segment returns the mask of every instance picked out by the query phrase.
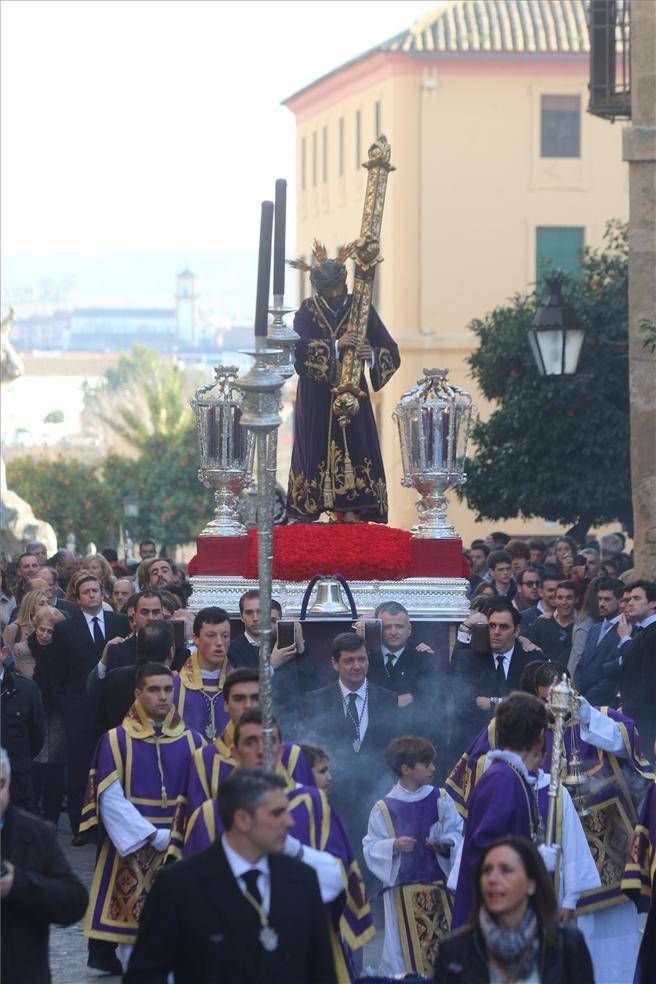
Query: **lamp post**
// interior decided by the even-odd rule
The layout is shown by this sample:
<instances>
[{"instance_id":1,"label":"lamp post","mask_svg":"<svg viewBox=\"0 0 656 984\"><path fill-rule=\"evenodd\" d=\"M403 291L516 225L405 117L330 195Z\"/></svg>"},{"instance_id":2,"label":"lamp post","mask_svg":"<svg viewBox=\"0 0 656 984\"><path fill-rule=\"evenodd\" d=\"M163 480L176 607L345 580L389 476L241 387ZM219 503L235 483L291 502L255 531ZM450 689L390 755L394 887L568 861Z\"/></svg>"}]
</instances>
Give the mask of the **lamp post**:
<instances>
[{"instance_id":1,"label":"lamp post","mask_svg":"<svg viewBox=\"0 0 656 984\"><path fill-rule=\"evenodd\" d=\"M578 322L572 309L564 300L562 294L563 275L559 270L545 279L549 292L548 302L537 309L533 325L528 332L529 343L540 375L572 375L576 372L585 332Z\"/></svg>"}]
</instances>

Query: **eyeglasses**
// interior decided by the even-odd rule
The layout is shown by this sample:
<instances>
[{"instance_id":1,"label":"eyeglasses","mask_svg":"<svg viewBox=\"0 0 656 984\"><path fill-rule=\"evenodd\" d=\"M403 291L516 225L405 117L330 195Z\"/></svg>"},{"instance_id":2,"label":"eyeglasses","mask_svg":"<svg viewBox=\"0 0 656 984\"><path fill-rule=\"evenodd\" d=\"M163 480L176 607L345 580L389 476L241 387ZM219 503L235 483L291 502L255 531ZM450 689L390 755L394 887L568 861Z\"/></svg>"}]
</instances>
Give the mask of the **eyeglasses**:
<instances>
[{"instance_id":1,"label":"eyeglasses","mask_svg":"<svg viewBox=\"0 0 656 984\"><path fill-rule=\"evenodd\" d=\"M523 581L522 584L524 586L533 587L537 587L541 586L539 581Z\"/></svg>"}]
</instances>

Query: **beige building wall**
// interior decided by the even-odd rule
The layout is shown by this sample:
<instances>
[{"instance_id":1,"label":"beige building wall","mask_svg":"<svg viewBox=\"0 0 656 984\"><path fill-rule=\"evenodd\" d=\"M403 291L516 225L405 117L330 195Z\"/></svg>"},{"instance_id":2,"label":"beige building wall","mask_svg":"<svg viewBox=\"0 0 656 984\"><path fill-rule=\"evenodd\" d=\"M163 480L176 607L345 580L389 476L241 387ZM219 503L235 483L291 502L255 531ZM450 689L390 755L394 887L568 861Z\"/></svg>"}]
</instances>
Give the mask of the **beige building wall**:
<instances>
[{"instance_id":1,"label":"beige building wall","mask_svg":"<svg viewBox=\"0 0 656 984\"><path fill-rule=\"evenodd\" d=\"M378 311L401 348L402 367L375 400L390 496L390 524L408 529L415 520L415 493L402 488L399 443L391 414L403 391L415 384L425 366L448 366L451 381L472 391L483 417L492 410L477 392L464 361L476 342L467 325L517 292L526 290L534 280L536 226L584 226L586 245L600 246L607 219L628 217L628 175L621 157L621 130L587 114L587 57L519 56L487 58L463 55L426 61L397 54L377 53L316 83L287 102L297 119L298 253L309 258L314 237L326 243L330 254L359 233L366 174L356 163L356 113L360 114L360 161L375 136L376 104L397 170L390 175L382 235L384 261L378 273ZM581 95L581 154L579 158L540 158L540 98L542 94ZM466 541L499 525L512 532L556 533L560 527L537 520L475 523L474 515L453 496L449 515ZM340 174L340 126L343 133L342 166ZM305 145L305 188L303 184L303 141Z\"/></svg>"}]
</instances>

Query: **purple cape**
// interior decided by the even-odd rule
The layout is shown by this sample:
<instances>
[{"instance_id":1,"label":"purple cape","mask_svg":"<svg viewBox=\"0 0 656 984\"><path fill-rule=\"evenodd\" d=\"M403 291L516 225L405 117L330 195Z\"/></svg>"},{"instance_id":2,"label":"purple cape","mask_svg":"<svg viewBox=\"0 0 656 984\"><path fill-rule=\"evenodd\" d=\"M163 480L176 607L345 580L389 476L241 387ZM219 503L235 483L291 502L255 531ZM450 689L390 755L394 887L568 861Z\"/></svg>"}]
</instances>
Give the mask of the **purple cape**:
<instances>
[{"instance_id":1,"label":"purple cape","mask_svg":"<svg viewBox=\"0 0 656 984\"><path fill-rule=\"evenodd\" d=\"M187 729L175 711L171 711L163 725L162 736L156 742L152 726L145 716L139 704L135 702L121 726L103 735L97 745L91 767L80 827L81 832L98 825L102 833L84 926L85 934L94 938L116 942L133 943L145 897L165 856L148 845L121 859L102 826L100 812L100 796L116 779L120 782L126 797L144 817L158 829L171 829L177 799L184 793L190 761L195 750L201 746L201 737Z\"/></svg>"},{"instance_id":2,"label":"purple cape","mask_svg":"<svg viewBox=\"0 0 656 984\"><path fill-rule=\"evenodd\" d=\"M634 976L634 984L649 984L656 979L656 784L652 784L643 804L634 832L633 838L622 881L622 888L625 894L634 901L640 911L649 910Z\"/></svg>"},{"instance_id":3,"label":"purple cape","mask_svg":"<svg viewBox=\"0 0 656 984\"><path fill-rule=\"evenodd\" d=\"M173 700L174 707L187 726L200 734L204 740L212 741L222 733L229 720L229 715L225 708L223 693L223 684L226 676L232 669L225 658L218 681L215 685L208 685L203 683L197 655L193 653L178 673L174 673L173 678L174 689Z\"/></svg>"},{"instance_id":4,"label":"purple cape","mask_svg":"<svg viewBox=\"0 0 656 984\"><path fill-rule=\"evenodd\" d=\"M364 373L362 372L359 385L365 396L360 402L360 409L344 431L355 480L351 488L346 481L344 434L331 408L333 400L332 389L338 381L339 365L335 352L335 341L347 331L351 299L336 315L316 295L303 301L295 316L294 327L301 339L296 344L295 368L299 375L294 418L294 438L288 492L287 511L290 516L307 521L316 520L324 510L355 511L369 521L387 523L387 495L384 471L376 425ZM400 365L398 348L375 311L371 307L367 330L367 339L374 353L374 364L369 373L374 391L382 388Z\"/></svg>"},{"instance_id":5,"label":"purple cape","mask_svg":"<svg viewBox=\"0 0 656 984\"><path fill-rule=\"evenodd\" d=\"M471 796L469 803L469 813L465 826L464 839L453 913L453 929L458 928L468 922L471 917L475 894L475 872L481 856L490 844L500 837L512 834L535 840L539 818L533 791L518 771L503 761L494 761L482 775Z\"/></svg>"},{"instance_id":6,"label":"purple cape","mask_svg":"<svg viewBox=\"0 0 656 984\"><path fill-rule=\"evenodd\" d=\"M639 737L633 721L614 709L602 707L600 711L610 717L620 727L628 757L624 761L581 739L579 725L569 726L565 732L565 743L568 762L571 757L574 747L578 748L584 771L590 779L590 792L586 802L587 812L580 814L581 822L602 883L600 888L583 893L576 908L578 915L623 902L621 879L624 862L630 843L637 814L631 787L639 788L637 799L641 800L645 784L654 780L649 764L641 755ZM487 751L496 747L495 724L494 719L461 757L449 775L445 783L461 814L467 818L469 800L483 772ZM545 773L550 772L553 731L549 729L545 737L546 751L540 766ZM632 771L628 781L621 762L625 761ZM568 770L565 763L563 778Z\"/></svg>"}]
</instances>

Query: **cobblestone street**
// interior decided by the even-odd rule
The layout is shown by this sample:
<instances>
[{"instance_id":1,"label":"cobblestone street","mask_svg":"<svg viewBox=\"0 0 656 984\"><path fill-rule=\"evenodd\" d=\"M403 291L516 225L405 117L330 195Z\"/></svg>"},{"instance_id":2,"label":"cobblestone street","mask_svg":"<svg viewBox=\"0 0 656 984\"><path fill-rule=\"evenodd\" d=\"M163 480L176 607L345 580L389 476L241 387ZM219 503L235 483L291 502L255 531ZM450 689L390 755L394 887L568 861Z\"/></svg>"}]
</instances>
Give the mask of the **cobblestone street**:
<instances>
[{"instance_id":1,"label":"cobblestone street","mask_svg":"<svg viewBox=\"0 0 656 984\"><path fill-rule=\"evenodd\" d=\"M87 941L82 932L82 920L76 924L67 928L52 926L50 937L50 961L53 984L79 984L79 982L93 981L103 978L107 980L119 980L87 969ZM58 833L59 842L74 870L88 889L90 885L95 861L95 845L90 845L80 848L74 848L70 846L71 832L67 829Z\"/></svg>"}]
</instances>

